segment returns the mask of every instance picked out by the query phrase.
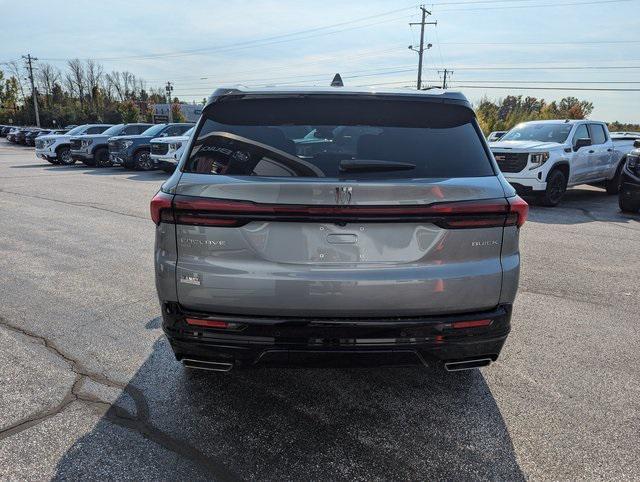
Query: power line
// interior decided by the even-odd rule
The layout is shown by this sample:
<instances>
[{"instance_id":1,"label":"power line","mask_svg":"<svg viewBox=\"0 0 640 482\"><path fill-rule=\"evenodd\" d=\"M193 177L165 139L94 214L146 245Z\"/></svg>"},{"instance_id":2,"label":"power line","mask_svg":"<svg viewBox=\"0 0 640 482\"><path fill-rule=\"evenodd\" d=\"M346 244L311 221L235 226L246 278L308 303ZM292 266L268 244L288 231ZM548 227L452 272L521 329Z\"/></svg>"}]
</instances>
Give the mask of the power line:
<instances>
[{"instance_id":1,"label":"power line","mask_svg":"<svg viewBox=\"0 0 640 482\"><path fill-rule=\"evenodd\" d=\"M232 50L251 48L266 45L303 40L324 35L330 35L345 31L373 26L403 18L386 19L380 22L334 30L330 29L385 16L415 8L415 4L407 7L400 8L377 14L328 25L252 40L234 43L216 47L207 47L195 49L188 49L162 53L112 57L92 57L86 58L98 61L139 60L197 55L206 52L224 52ZM505 5L493 7L481 7L480 10L492 9L554 7L561 6L602 4L628 2L634 0L594 0L596 1L525 5ZM443 5L457 5L526 2L535 0L480 0L482 1L456 2L448 2L432 3L435 7ZM474 10L469 8L441 10L437 13L455 11L460 12ZM47 61L66 61L68 58L41 58ZM298 36L310 33L314 34L301 37ZM331 30L326 33L322 30Z\"/></svg>"},{"instance_id":2,"label":"power line","mask_svg":"<svg viewBox=\"0 0 640 482\"><path fill-rule=\"evenodd\" d=\"M577 2L555 3L528 5L517 5L489 7L461 8L451 9L437 10L437 14L452 12L467 12L491 10L510 9L519 9L549 7L576 6L574 5L591 5L606 4L628 2L635 1L633 0L593 0L595 1Z\"/></svg>"},{"instance_id":3,"label":"power line","mask_svg":"<svg viewBox=\"0 0 640 482\"><path fill-rule=\"evenodd\" d=\"M574 91L596 91L619 92L640 92L640 88L592 88L570 87L547 87L525 86L493 86L461 85L457 85L456 88L465 88L488 89L503 89L526 90L551 90Z\"/></svg>"},{"instance_id":4,"label":"power line","mask_svg":"<svg viewBox=\"0 0 640 482\"><path fill-rule=\"evenodd\" d=\"M530 66L524 67L455 67L456 70L473 71L503 70L606 70L629 69L640 69L640 66L550 66Z\"/></svg>"},{"instance_id":5,"label":"power line","mask_svg":"<svg viewBox=\"0 0 640 482\"><path fill-rule=\"evenodd\" d=\"M619 44L640 43L640 40L602 40L600 41L552 41L540 42L536 41L532 42L441 42L442 45L483 45L496 46L529 45L535 46L542 45L587 45L591 44L595 45L608 44Z\"/></svg>"},{"instance_id":6,"label":"power line","mask_svg":"<svg viewBox=\"0 0 640 482\"><path fill-rule=\"evenodd\" d=\"M203 88L207 88L213 83L223 83L234 84L243 83L247 84L276 82L282 80L299 79L297 83L309 81L322 80L331 76L333 72L328 72L309 75L295 75L249 79L221 80L208 82L196 85L182 84L186 87L190 88L202 86ZM471 71L481 71L490 70L494 71L507 70L534 70L536 71L549 69L554 70L609 69L640 69L640 66L566 66L542 67L538 66L516 67L503 66L505 67L455 67L454 70ZM343 75L343 79L349 79L409 72L414 71L409 64L405 66L399 66L382 69L367 69L343 72L343 74L359 74L357 75ZM506 80L488 81L491 82L512 82L514 81ZM437 69L427 68L425 70L439 72ZM548 82L550 81L532 80L533 83L540 82ZM589 81L579 81L587 83L596 83L601 81L587 82ZM514 82L529 82L525 80L518 80ZM470 82L475 82L475 79L469 79ZM452 71L447 69L449 73Z\"/></svg>"},{"instance_id":7,"label":"power line","mask_svg":"<svg viewBox=\"0 0 640 482\"><path fill-rule=\"evenodd\" d=\"M489 83L512 83L543 84L640 84L640 81L564 81L542 80L488 80L470 79L459 82Z\"/></svg>"},{"instance_id":8,"label":"power line","mask_svg":"<svg viewBox=\"0 0 640 482\"><path fill-rule=\"evenodd\" d=\"M137 55L114 57L91 57L90 59L98 61L133 60L140 60L167 57L175 57L193 55L197 55L204 52L215 52L249 48L266 45L270 45L285 42L297 41L324 35L329 35L355 29L364 28L377 25L391 21L399 20L406 17L400 17L362 25L324 32L321 31L364 21L385 16L415 8L415 4L411 6L393 10L374 15L372 15L334 24L268 37L229 44L216 47L206 47L195 49L188 49L162 53ZM54 61L66 61L66 58L44 58L41 60ZM315 31L316 34L299 37L301 35L310 33Z\"/></svg>"}]
</instances>

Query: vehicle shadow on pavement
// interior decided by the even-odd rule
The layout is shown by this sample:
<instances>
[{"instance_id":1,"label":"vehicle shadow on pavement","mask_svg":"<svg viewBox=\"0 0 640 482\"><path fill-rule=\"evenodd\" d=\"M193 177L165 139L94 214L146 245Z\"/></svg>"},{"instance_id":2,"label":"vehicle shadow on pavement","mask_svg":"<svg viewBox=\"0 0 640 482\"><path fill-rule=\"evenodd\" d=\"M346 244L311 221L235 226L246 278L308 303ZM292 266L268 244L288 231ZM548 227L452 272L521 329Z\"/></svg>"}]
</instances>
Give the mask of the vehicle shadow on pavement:
<instances>
[{"instance_id":1,"label":"vehicle shadow on pavement","mask_svg":"<svg viewBox=\"0 0 640 482\"><path fill-rule=\"evenodd\" d=\"M128 478L197 479L213 478L226 480L255 479L279 480L412 479L463 480L480 479L524 480L507 428L491 392L480 371L449 373L437 369L409 368L322 370L300 369L275 369L239 370L224 374L185 370L173 357L167 341L162 337L155 343L154 351L92 431L76 441L57 464L56 479L76 479L93 478L98 474L122 474ZM140 435L167 451L159 456L154 444L146 442L142 448ZM176 457L168 471L163 468L168 457ZM158 325L152 320L146 327L153 329Z\"/></svg>"},{"instance_id":2,"label":"vehicle shadow on pavement","mask_svg":"<svg viewBox=\"0 0 640 482\"><path fill-rule=\"evenodd\" d=\"M529 221L547 224L561 224L565 225L580 224L595 222L636 223L640 220L640 215L636 214L622 213L618 207L618 195L609 195L602 189L584 187L586 188L575 188L568 190L559 205L555 207L538 206L535 199L525 197L526 201L530 204Z\"/></svg>"}]
</instances>

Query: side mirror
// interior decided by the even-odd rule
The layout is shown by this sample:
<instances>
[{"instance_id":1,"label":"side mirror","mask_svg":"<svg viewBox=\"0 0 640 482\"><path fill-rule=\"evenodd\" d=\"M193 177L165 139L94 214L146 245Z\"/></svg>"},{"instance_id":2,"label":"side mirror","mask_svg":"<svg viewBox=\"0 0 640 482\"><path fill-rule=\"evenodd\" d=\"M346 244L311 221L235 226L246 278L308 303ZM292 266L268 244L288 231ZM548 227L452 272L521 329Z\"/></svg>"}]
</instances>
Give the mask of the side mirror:
<instances>
[{"instance_id":1,"label":"side mirror","mask_svg":"<svg viewBox=\"0 0 640 482\"><path fill-rule=\"evenodd\" d=\"M633 147L636 148L640 148L640 139L636 139L633 144Z\"/></svg>"},{"instance_id":2,"label":"side mirror","mask_svg":"<svg viewBox=\"0 0 640 482\"><path fill-rule=\"evenodd\" d=\"M575 141L574 146L574 151L578 151L580 148L590 146L592 141L588 138L580 138Z\"/></svg>"},{"instance_id":3,"label":"side mirror","mask_svg":"<svg viewBox=\"0 0 640 482\"><path fill-rule=\"evenodd\" d=\"M160 137L168 137L168 133L165 132L161 134Z\"/></svg>"}]
</instances>

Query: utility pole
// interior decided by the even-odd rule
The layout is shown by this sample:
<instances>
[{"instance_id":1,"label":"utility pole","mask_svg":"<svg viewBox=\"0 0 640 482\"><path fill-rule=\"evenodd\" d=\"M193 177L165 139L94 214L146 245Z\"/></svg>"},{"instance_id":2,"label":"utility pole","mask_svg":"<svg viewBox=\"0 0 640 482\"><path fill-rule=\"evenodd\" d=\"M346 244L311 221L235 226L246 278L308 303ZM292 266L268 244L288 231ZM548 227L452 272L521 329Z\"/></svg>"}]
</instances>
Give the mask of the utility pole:
<instances>
[{"instance_id":1,"label":"utility pole","mask_svg":"<svg viewBox=\"0 0 640 482\"><path fill-rule=\"evenodd\" d=\"M447 79L448 75L454 74L452 73L454 72L445 68L444 71L438 71L438 74L443 73L443 78L442 89L446 89L447 87Z\"/></svg>"},{"instance_id":2,"label":"utility pole","mask_svg":"<svg viewBox=\"0 0 640 482\"><path fill-rule=\"evenodd\" d=\"M37 94L34 83L33 70L32 61L37 61L37 58L33 57L28 53L25 57L23 54L22 58L26 60L28 68L29 74L29 79L30 81L35 114L36 122L37 127L40 127L39 109L38 108Z\"/></svg>"},{"instance_id":3,"label":"utility pole","mask_svg":"<svg viewBox=\"0 0 640 482\"><path fill-rule=\"evenodd\" d=\"M423 54L425 49L424 42L424 34L426 25L437 25L437 21L435 22L426 22L426 16L432 14L422 4L420 7L422 14L421 22L415 22L408 25L421 25L420 40L420 45L419 49L415 49L413 46L409 46L409 50L410 49L417 52L419 58L418 62L417 85L417 89L421 91L422 83L422 76ZM432 44L427 44L426 48L428 49L431 48Z\"/></svg>"},{"instance_id":4,"label":"utility pole","mask_svg":"<svg viewBox=\"0 0 640 482\"><path fill-rule=\"evenodd\" d=\"M168 122L171 123L173 122L172 107L172 94L173 88L172 83L168 81L166 85L166 93L168 101Z\"/></svg>"}]
</instances>

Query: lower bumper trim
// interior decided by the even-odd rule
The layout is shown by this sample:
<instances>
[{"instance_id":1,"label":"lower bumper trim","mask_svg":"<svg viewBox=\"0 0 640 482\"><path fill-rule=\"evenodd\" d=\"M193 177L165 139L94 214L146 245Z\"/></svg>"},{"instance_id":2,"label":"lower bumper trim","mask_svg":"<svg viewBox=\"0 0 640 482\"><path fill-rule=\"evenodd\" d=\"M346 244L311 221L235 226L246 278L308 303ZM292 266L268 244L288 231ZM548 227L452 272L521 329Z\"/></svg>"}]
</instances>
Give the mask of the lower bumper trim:
<instances>
[{"instance_id":1,"label":"lower bumper trim","mask_svg":"<svg viewBox=\"0 0 640 482\"><path fill-rule=\"evenodd\" d=\"M187 316L208 316L204 314L187 313L174 303L165 303L163 307L163 329L178 360L197 360L212 363L224 363L239 367L269 366L288 367L346 367L424 365L449 362L451 370L474 368L473 364L484 366L497 359L510 330L511 305L502 305L492 311L451 316L362 320L261 319L257 317L253 323L252 317L241 317L242 330L211 329L191 326L184 321ZM473 319L479 316L492 319L491 325L464 329L452 329L452 321ZM228 315L228 319L239 319Z\"/></svg>"}]
</instances>

